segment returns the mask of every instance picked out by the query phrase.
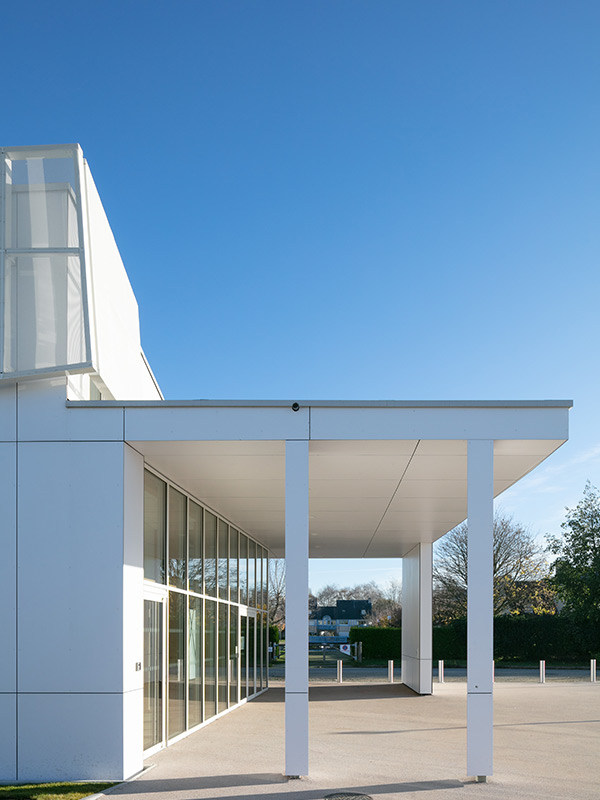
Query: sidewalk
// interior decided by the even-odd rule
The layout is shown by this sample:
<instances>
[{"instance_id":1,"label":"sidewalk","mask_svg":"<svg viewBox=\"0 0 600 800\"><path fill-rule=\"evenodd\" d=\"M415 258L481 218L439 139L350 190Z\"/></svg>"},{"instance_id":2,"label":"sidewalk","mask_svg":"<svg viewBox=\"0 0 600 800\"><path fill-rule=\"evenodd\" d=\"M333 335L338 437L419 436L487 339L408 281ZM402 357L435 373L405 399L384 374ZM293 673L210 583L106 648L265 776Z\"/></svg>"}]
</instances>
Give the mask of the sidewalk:
<instances>
[{"instance_id":1,"label":"sidewalk","mask_svg":"<svg viewBox=\"0 0 600 800\"><path fill-rule=\"evenodd\" d=\"M495 686L495 773L487 784L476 784L466 776L466 684L457 682L435 685L434 696L419 697L400 684L315 685L310 689L311 775L307 779L288 781L283 777L284 753L284 715L283 688L276 688L148 760L154 767L135 781L119 786L112 796L136 800L239 800L261 798L272 800L318 800L333 792L361 792L379 800L403 800L426 791L427 800L478 798L494 800L596 800L599 796L600 684L568 683L502 683Z\"/></svg>"}]
</instances>

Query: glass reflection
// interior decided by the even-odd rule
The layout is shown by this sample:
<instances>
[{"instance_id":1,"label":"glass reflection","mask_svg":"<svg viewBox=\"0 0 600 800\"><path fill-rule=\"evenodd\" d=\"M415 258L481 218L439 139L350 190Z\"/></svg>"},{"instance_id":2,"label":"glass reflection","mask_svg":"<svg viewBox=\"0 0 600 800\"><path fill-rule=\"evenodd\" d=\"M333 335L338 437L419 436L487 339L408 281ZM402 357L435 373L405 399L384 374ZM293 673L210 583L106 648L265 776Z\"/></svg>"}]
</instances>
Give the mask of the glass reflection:
<instances>
[{"instance_id":1,"label":"glass reflection","mask_svg":"<svg viewBox=\"0 0 600 800\"><path fill-rule=\"evenodd\" d=\"M240 595L240 603L248 605L248 567L247 563L248 549L248 539L244 534L240 533L239 575Z\"/></svg>"},{"instance_id":2,"label":"glass reflection","mask_svg":"<svg viewBox=\"0 0 600 800\"><path fill-rule=\"evenodd\" d=\"M227 606L223 603L218 603L218 711L221 712L227 708L228 694L228 645L227 614Z\"/></svg>"},{"instance_id":3,"label":"glass reflection","mask_svg":"<svg viewBox=\"0 0 600 800\"><path fill-rule=\"evenodd\" d=\"M186 655L186 620L185 595L175 592L169 592L169 621L168 638L169 642L168 655L168 737L172 738L186 729L185 709Z\"/></svg>"},{"instance_id":4,"label":"glass reflection","mask_svg":"<svg viewBox=\"0 0 600 800\"><path fill-rule=\"evenodd\" d=\"M145 474L144 500L144 579L161 583L165 583L166 529L166 484L147 470Z\"/></svg>"},{"instance_id":5,"label":"glass reflection","mask_svg":"<svg viewBox=\"0 0 600 800\"><path fill-rule=\"evenodd\" d=\"M248 545L248 605L256 608L256 545L254 541L249 540Z\"/></svg>"},{"instance_id":6,"label":"glass reflection","mask_svg":"<svg viewBox=\"0 0 600 800\"><path fill-rule=\"evenodd\" d=\"M238 544L239 534L237 530L230 527L230 549L229 570L230 600L233 602L238 602Z\"/></svg>"},{"instance_id":7,"label":"glass reflection","mask_svg":"<svg viewBox=\"0 0 600 800\"><path fill-rule=\"evenodd\" d=\"M218 594L220 599L224 600L228 600L228 525L223 521L219 519L218 528L218 582L219 590Z\"/></svg>"},{"instance_id":8,"label":"glass reflection","mask_svg":"<svg viewBox=\"0 0 600 800\"><path fill-rule=\"evenodd\" d=\"M189 716L188 727L193 727L203 722L202 703L203 698L202 685L202 650L203 636L202 613L202 599L189 596L189 646L188 650L189 656L188 689L188 712Z\"/></svg>"},{"instance_id":9,"label":"glass reflection","mask_svg":"<svg viewBox=\"0 0 600 800\"><path fill-rule=\"evenodd\" d=\"M217 713L216 672L216 602L212 600L205 600L205 607L205 715L205 719L209 719Z\"/></svg>"},{"instance_id":10,"label":"glass reflection","mask_svg":"<svg viewBox=\"0 0 600 800\"><path fill-rule=\"evenodd\" d=\"M159 602L144 600L144 688L143 692L144 704L144 750L149 748L161 742L163 738L162 726L163 710L163 696L162 692L163 684L163 664L162 660L163 650L163 631L162 612L163 604Z\"/></svg>"},{"instance_id":11,"label":"glass reflection","mask_svg":"<svg viewBox=\"0 0 600 800\"><path fill-rule=\"evenodd\" d=\"M216 596L217 592L217 518L207 510L205 513L205 552L204 569L205 593L212 596Z\"/></svg>"},{"instance_id":12,"label":"glass reflection","mask_svg":"<svg viewBox=\"0 0 600 800\"><path fill-rule=\"evenodd\" d=\"M185 589L187 581L187 500L185 496L171 487L169 493L169 583L178 588Z\"/></svg>"},{"instance_id":13,"label":"glass reflection","mask_svg":"<svg viewBox=\"0 0 600 800\"><path fill-rule=\"evenodd\" d=\"M203 508L190 500L189 510L189 590L198 593L202 593L203 539Z\"/></svg>"},{"instance_id":14,"label":"glass reflection","mask_svg":"<svg viewBox=\"0 0 600 800\"><path fill-rule=\"evenodd\" d=\"M230 605L229 610L230 656L230 706L237 703L239 657L238 640L238 608Z\"/></svg>"}]
</instances>

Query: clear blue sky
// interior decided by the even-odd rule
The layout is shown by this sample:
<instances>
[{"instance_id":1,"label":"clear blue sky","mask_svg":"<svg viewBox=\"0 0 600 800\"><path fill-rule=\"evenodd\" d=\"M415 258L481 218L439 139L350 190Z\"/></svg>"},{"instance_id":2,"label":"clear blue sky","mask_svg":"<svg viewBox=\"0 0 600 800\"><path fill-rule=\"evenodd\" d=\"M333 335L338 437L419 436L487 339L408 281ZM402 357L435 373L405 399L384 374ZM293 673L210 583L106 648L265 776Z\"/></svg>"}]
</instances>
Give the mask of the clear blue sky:
<instances>
[{"instance_id":1,"label":"clear blue sky","mask_svg":"<svg viewBox=\"0 0 600 800\"><path fill-rule=\"evenodd\" d=\"M600 295L600 4L595 0L416 1L389 0L219 0L24 2L2 4L3 82L2 145L80 141L92 170L140 305L144 348L167 398L498 399L572 398L571 441L539 470L502 497L502 506L537 533L557 532L565 506L577 503L587 478L600 484L598 302ZM359 563L360 571L330 562L312 573L313 590L328 580L346 583L391 577L384 564Z\"/></svg>"}]
</instances>

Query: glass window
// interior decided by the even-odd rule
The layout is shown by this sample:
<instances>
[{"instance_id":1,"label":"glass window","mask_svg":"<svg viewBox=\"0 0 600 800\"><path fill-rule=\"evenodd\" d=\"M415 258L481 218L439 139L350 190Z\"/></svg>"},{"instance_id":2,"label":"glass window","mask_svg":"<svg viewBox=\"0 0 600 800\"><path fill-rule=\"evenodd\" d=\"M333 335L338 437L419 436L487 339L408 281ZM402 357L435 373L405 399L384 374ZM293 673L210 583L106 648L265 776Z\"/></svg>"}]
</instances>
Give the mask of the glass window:
<instances>
[{"instance_id":1,"label":"glass window","mask_svg":"<svg viewBox=\"0 0 600 800\"><path fill-rule=\"evenodd\" d=\"M218 607L218 711L220 712L226 709L228 704L228 643L229 639L227 627L228 615L227 605L219 602Z\"/></svg>"},{"instance_id":2,"label":"glass window","mask_svg":"<svg viewBox=\"0 0 600 800\"><path fill-rule=\"evenodd\" d=\"M256 545L254 541L249 540L248 560L248 605L256 608Z\"/></svg>"},{"instance_id":3,"label":"glass window","mask_svg":"<svg viewBox=\"0 0 600 800\"><path fill-rule=\"evenodd\" d=\"M219 519L218 526L218 580L219 590L218 594L220 599L224 600L228 600L228 525L223 521Z\"/></svg>"},{"instance_id":4,"label":"glass window","mask_svg":"<svg viewBox=\"0 0 600 800\"><path fill-rule=\"evenodd\" d=\"M189 646L188 699L189 729L203 722L202 709L202 701L203 697L202 686L202 652L203 636L202 613L202 598L189 596Z\"/></svg>"},{"instance_id":5,"label":"glass window","mask_svg":"<svg viewBox=\"0 0 600 800\"><path fill-rule=\"evenodd\" d=\"M205 511L205 554L204 567L205 593L212 596L216 596L217 580L217 517L208 511Z\"/></svg>"},{"instance_id":6,"label":"glass window","mask_svg":"<svg viewBox=\"0 0 600 800\"><path fill-rule=\"evenodd\" d=\"M209 719L214 716L217 712L216 679L216 601L206 599L205 604L205 712L205 719Z\"/></svg>"},{"instance_id":7,"label":"glass window","mask_svg":"<svg viewBox=\"0 0 600 800\"><path fill-rule=\"evenodd\" d=\"M256 691L255 677L256 653L256 620L254 616L248 616L247 621L247 632L248 640L247 645L248 649L247 654L248 668L247 689L247 693L250 698Z\"/></svg>"},{"instance_id":8,"label":"glass window","mask_svg":"<svg viewBox=\"0 0 600 800\"><path fill-rule=\"evenodd\" d=\"M147 580L151 580L160 583L165 583L166 519L166 484L152 473L145 471L144 510L144 576Z\"/></svg>"},{"instance_id":9,"label":"glass window","mask_svg":"<svg viewBox=\"0 0 600 800\"><path fill-rule=\"evenodd\" d=\"M169 583L177 588L186 589L187 585L187 497L171 487L169 493Z\"/></svg>"},{"instance_id":10,"label":"glass window","mask_svg":"<svg viewBox=\"0 0 600 800\"><path fill-rule=\"evenodd\" d=\"M240 603L244 604L248 604L248 567L247 563L248 549L248 539L244 534L240 533L239 575L240 595Z\"/></svg>"},{"instance_id":11,"label":"glass window","mask_svg":"<svg viewBox=\"0 0 600 800\"><path fill-rule=\"evenodd\" d=\"M268 639L268 621L267 614L262 614L263 634L263 651L262 655L263 659L263 675L264 687L267 688L268 684L268 662L269 657L268 648L269 644Z\"/></svg>"},{"instance_id":12,"label":"glass window","mask_svg":"<svg viewBox=\"0 0 600 800\"><path fill-rule=\"evenodd\" d=\"M203 508L190 500L189 509L189 590L198 593L203 593L202 584L203 558Z\"/></svg>"},{"instance_id":13,"label":"glass window","mask_svg":"<svg viewBox=\"0 0 600 800\"><path fill-rule=\"evenodd\" d=\"M268 609L268 555L267 550L263 548L263 608L266 612Z\"/></svg>"},{"instance_id":14,"label":"glass window","mask_svg":"<svg viewBox=\"0 0 600 800\"><path fill-rule=\"evenodd\" d=\"M5 328L4 361L4 371L11 372L45 369L86 362L86 350L80 261L77 255L48 254L44 255L21 255L7 256L5 267L5 295L4 324Z\"/></svg>"},{"instance_id":15,"label":"glass window","mask_svg":"<svg viewBox=\"0 0 600 800\"><path fill-rule=\"evenodd\" d=\"M230 526L229 563L229 573L230 595L230 600L233 602L238 602L238 540L239 534L237 530L231 527Z\"/></svg>"},{"instance_id":16,"label":"glass window","mask_svg":"<svg viewBox=\"0 0 600 800\"><path fill-rule=\"evenodd\" d=\"M230 645L230 705L235 705L238 701L237 695L238 687L238 662L239 658L238 637L238 608L235 606L230 606L229 609L230 618L229 623Z\"/></svg>"},{"instance_id":17,"label":"glass window","mask_svg":"<svg viewBox=\"0 0 600 800\"><path fill-rule=\"evenodd\" d=\"M144 746L145 750L163 741L162 723L163 713L163 616L162 612L163 604L159 602L144 600Z\"/></svg>"},{"instance_id":18,"label":"glass window","mask_svg":"<svg viewBox=\"0 0 600 800\"><path fill-rule=\"evenodd\" d=\"M248 617L244 615L240 615L240 670L241 676L240 695L241 699L247 698L247 680L248 646Z\"/></svg>"},{"instance_id":19,"label":"glass window","mask_svg":"<svg viewBox=\"0 0 600 800\"><path fill-rule=\"evenodd\" d=\"M186 727L185 720L185 711L186 699L185 692L186 670L186 655L185 651L186 639L186 600L185 595L175 592L169 592L168 665L168 737L171 738L184 731Z\"/></svg>"},{"instance_id":20,"label":"glass window","mask_svg":"<svg viewBox=\"0 0 600 800\"><path fill-rule=\"evenodd\" d=\"M257 544L256 551L257 592L257 608L262 609L263 597L263 569L262 548Z\"/></svg>"}]
</instances>

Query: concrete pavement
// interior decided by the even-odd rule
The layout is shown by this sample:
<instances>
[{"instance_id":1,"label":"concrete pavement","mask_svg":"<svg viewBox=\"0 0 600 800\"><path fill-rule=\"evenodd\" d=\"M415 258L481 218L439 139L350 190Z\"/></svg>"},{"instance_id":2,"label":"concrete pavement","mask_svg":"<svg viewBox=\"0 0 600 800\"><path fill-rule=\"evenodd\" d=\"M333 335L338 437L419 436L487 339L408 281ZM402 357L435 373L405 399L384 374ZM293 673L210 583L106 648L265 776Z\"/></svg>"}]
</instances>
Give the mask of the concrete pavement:
<instances>
[{"instance_id":1,"label":"concrete pavement","mask_svg":"<svg viewBox=\"0 0 600 800\"><path fill-rule=\"evenodd\" d=\"M117 787L112 796L136 800L241 800L245 798L267 798L271 800L320 800L330 793L343 791L363 793L379 800L403 799L425 792L428 800L497 799L592 800L600 797L600 683L500 683L495 686L495 775L485 784L476 784L466 774L466 684L456 682L435 685L434 696L419 697L400 684L373 684L317 685L310 688L310 777L290 782L283 777L284 751L283 725L284 721L283 687L272 688L260 697L147 760L154 767L135 781Z\"/></svg>"}]
</instances>

